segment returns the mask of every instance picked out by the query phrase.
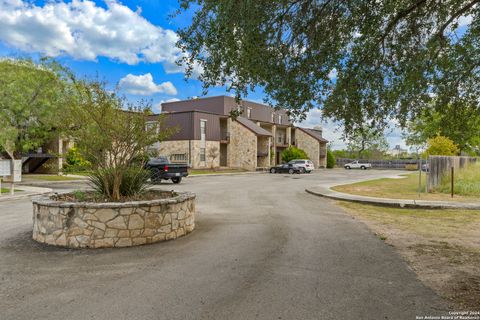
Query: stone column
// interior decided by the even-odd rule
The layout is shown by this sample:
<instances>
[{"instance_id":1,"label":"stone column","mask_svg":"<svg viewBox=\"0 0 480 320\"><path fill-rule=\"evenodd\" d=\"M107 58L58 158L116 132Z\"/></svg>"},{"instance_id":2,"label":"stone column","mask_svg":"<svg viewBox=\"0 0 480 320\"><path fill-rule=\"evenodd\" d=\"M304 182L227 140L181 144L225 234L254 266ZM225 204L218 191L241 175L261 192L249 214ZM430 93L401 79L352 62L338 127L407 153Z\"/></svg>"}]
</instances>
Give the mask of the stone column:
<instances>
[{"instance_id":1,"label":"stone column","mask_svg":"<svg viewBox=\"0 0 480 320\"><path fill-rule=\"evenodd\" d=\"M232 167L231 162L232 162L231 157L232 150L231 146L232 142L232 120L233 119L229 118L227 120L227 132L230 136L230 141L227 145L227 156L226 163L227 167Z\"/></svg>"},{"instance_id":2,"label":"stone column","mask_svg":"<svg viewBox=\"0 0 480 320\"><path fill-rule=\"evenodd\" d=\"M286 132L286 137L288 146L292 145L291 144L291 127L287 127Z\"/></svg>"},{"instance_id":3,"label":"stone column","mask_svg":"<svg viewBox=\"0 0 480 320\"><path fill-rule=\"evenodd\" d=\"M271 161L271 165L273 165L273 167L276 163L276 127L275 123L272 127L273 147L272 145L273 153L273 159Z\"/></svg>"},{"instance_id":4,"label":"stone column","mask_svg":"<svg viewBox=\"0 0 480 320\"><path fill-rule=\"evenodd\" d=\"M63 146L63 139L59 138L58 137L57 144L57 151L58 155L57 162L58 169L57 167L58 173L59 174L61 174L63 170L63 151L64 153Z\"/></svg>"}]
</instances>

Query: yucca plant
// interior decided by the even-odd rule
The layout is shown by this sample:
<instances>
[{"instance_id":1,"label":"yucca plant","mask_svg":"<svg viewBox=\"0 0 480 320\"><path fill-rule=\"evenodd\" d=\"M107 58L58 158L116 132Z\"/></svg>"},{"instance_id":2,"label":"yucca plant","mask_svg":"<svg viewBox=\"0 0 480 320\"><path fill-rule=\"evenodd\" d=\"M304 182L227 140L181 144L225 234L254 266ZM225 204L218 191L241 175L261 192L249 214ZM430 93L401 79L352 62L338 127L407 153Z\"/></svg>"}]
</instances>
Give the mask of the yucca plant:
<instances>
[{"instance_id":1,"label":"yucca plant","mask_svg":"<svg viewBox=\"0 0 480 320\"><path fill-rule=\"evenodd\" d=\"M131 167L120 170L121 180L119 189L122 197L134 197L143 194L147 189L149 185L150 172L140 167ZM89 176L89 182L94 191L101 195L108 196L113 194L114 182L117 174L113 168L107 168L105 169L98 169L93 171Z\"/></svg>"}]
</instances>

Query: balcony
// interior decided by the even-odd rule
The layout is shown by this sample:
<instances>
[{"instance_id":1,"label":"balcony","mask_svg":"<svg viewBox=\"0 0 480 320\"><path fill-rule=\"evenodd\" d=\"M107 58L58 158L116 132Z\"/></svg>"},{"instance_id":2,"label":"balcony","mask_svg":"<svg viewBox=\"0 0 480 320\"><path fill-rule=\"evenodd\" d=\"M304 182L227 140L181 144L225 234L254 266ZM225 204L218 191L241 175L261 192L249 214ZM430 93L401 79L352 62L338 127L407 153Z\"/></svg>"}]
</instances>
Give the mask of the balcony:
<instances>
[{"instance_id":1,"label":"balcony","mask_svg":"<svg viewBox=\"0 0 480 320\"><path fill-rule=\"evenodd\" d=\"M220 139L220 143L228 144L230 141L230 133L228 132L221 132Z\"/></svg>"},{"instance_id":2,"label":"balcony","mask_svg":"<svg viewBox=\"0 0 480 320\"><path fill-rule=\"evenodd\" d=\"M283 136L277 136L275 142L276 142L276 146L282 147L286 147L288 146L288 142L286 138Z\"/></svg>"},{"instance_id":3,"label":"balcony","mask_svg":"<svg viewBox=\"0 0 480 320\"><path fill-rule=\"evenodd\" d=\"M268 155L268 151L257 151L257 157L267 157Z\"/></svg>"}]
</instances>

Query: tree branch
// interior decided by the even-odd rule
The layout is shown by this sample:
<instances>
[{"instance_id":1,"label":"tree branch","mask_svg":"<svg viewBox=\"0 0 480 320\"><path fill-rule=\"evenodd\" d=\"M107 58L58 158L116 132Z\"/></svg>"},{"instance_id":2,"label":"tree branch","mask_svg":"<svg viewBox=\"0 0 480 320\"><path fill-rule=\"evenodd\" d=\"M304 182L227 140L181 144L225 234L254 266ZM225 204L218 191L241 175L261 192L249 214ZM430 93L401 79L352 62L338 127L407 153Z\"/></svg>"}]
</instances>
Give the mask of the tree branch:
<instances>
[{"instance_id":1,"label":"tree branch","mask_svg":"<svg viewBox=\"0 0 480 320\"><path fill-rule=\"evenodd\" d=\"M445 38L444 33L447 27L456 19L462 16L463 15L474 6L479 3L480 3L480 0L474 0L458 10L459 11L454 12L450 18L440 27L438 33L437 31L437 36L441 38Z\"/></svg>"}]
</instances>

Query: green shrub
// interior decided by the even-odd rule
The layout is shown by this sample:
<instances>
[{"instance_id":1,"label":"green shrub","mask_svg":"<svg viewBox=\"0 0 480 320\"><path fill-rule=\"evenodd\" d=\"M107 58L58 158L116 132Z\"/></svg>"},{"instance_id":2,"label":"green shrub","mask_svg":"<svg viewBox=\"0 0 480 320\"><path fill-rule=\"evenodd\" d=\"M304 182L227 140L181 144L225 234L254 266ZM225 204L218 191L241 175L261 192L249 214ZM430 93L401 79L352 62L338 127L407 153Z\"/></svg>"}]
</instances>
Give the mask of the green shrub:
<instances>
[{"instance_id":1,"label":"green shrub","mask_svg":"<svg viewBox=\"0 0 480 320\"><path fill-rule=\"evenodd\" d=\"M66 163L64 166L64 171L68 172L85 171L89 170L91 167L91 163L85 159L84 159L76 147L69 149L66 155Z\"/></svg>"},{"instance_id":2,"label":"green shrub","mask_svg":"<svg viewBox=\"0 0 480 320\"><path fill-rule=\"evenodd\" d=\"M327 168L334 168L335 164L336 164L336 160L334 155L332 151L331 150L327 150Z\"/></svg>"},{"instance_id":3,"label":"green shrub","mask_svg":"<svg viewBox=\"0 0 480 320\"><path fill-rule=\"evenodd\" d=\"M459 152L458 148L452 140L447 137L438 135L434 137L427 140L427 146L426 155L438 155L453 156L458 154Z\"/></svg>"},{"instance_id":4,"label":"green shrub","mask_svg":"<svg viewBox=\"0 0 480 320\"><path fill-rule=\"evenodd\" d=\"M464 168L459 170L454 173L454 193L459 195L472 196L480 196L480 163L479 163L469 165ZM451 186L450 171L444 176L440 185L437 190L443 193L451 193Z\"/></svg>"},{"instance_id":5,"label":"green shrub","mask_svg":"<svg viewBox=\"0 0 480 320\"><path fill-rule=\"evenodd\" d=\"M145 192L148 186L149 186L150 172L140 167L129 167L124 169L116 169L112 168L102 169L98 169L91 172L88 177L92 188L99 194L111 199L114 192L115 178L118 177L120 178L119 190L122 197L130 197L140 195ZM114 170L118 170L121 172L114 172Z\"/></svg>"},{"instance_id":6,"label":"green shrub","mask_svg":"<svg viewBox=\"0 0 480 320\"><path fill-rule=\"evenodd\" d=\"M288 162L295 159L309 159L305 151L294 146L290 146L281 153L281 158L283 162Z\"/></svg>"}]
</instances>

